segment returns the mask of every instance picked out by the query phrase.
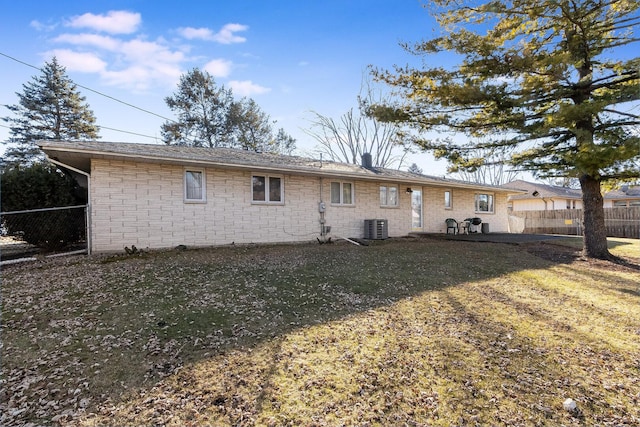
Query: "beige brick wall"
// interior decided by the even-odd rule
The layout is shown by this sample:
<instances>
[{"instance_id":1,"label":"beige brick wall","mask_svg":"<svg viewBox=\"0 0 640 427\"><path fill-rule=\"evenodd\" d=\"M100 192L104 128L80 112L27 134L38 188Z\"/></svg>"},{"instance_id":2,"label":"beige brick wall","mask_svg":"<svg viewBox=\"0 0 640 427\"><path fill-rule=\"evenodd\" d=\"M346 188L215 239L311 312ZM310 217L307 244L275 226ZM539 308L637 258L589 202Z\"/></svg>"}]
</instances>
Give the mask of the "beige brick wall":
<instances>
[{"instance_id":1,"label":"beige brick wall","mask_svg":"<svg viewBox=\"0 0 640 427\"><path fill-rule=\"evenodd\" d=\"M327 205L326 224L332 226L332 235L343 237L364 237L364 219L388 219L388 233L390 237L394 237L407 235L410 231L411 224L410 195L404 191L402 185L399 185L399 202L397 207L380 207L380 185L398 185L388 182L352 181L348 180L342 181L354 184L354 205L335 205L330 203L330 185L332 181L339 182L339 180L323 178L323 199Z\"/></svg>"},{"instance_id":2,"label":"beige brick wall","mask_svg":"<svg viewBox=\"0 0 640 427\"><path fill-rule=\"evenodd\" d=\"M332 236L363 237L363 220L380 218L389 220L389 233L391 237L407 235L411 230L411 196L404 190L411 185L399 183L399 206L392 208L381 207L379 201L379 186L395 184L387 182L348 181L355 185L355 204L351 206L331 205L330 200L330 179L295 175L280 175L284 180L284 203L279 205L254 204L251 200L251 172L206 168L206 203L185 203L183 197L183 183L184 167L146 163L94 159L92 163L91 181L92 219L92 250L97 252L122 251L124 247L134 245L140 248L168 248L183 244L189 246L204 246L237 243L271 243L315 240L320 230L320 216L318 209L321 189L326 206L325 223L332 227ZM453 189L453 209L445 210L443 206L443 189L423 187L424 232L445 232L444 219L450 216L460 220L470 216L479 216L490 223L491 231L507 231L506 196L496 196L496 214L474 214L474 192Z\"/></svg>"},{"instance_id":3,"label":"beige brick wall","mask_svg":"<svg viewBox=\"0 0 640 427\"><path fill-rule=\"evenodd\" d=\"M490 232L508 232L507 196L503 193L493 193L490 191L478 191L454 188L425 187L423 197L425 217L424 226L426 232L446 233L446 227L445 219L452 218L461 221L470 217L480 217L484 223L489 223ZM484 193L493 194L494 198L494 213L475 212L475 195L478 193ZM449 210L444 207L444 191L451 191L452 197L452 206Z\"/></svg>"}]
</instances>

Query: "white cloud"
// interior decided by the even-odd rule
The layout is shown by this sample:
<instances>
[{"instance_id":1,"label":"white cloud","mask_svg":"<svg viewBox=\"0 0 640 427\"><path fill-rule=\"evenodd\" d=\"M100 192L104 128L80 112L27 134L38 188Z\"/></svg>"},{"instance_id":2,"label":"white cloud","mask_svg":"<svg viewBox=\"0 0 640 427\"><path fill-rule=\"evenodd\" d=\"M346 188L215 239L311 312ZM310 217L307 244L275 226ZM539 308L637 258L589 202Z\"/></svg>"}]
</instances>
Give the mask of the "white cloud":
<instances>
[{"instance_id":1,"label":"white cloud","mask_svg":"<svg viewBox=\"0 0 640 427\"><path fill-rule=\"evenodd\" d=\"M220 43L224 44L241 43L246 41L246 38L240 36L236 36L234 33L248 30L249 27L245 25L231 23L226 25L214 36L214 40Z\"/></svg>"},{"instance_id":2,"label":"white cloud","mask_svg":"<svg viewBox=\"0 0 640 427\"><path fill-rule=\"evenodd\" d=\"M234 93L241 96L248 96L258 94L262 94L270 92L271 90L270 88L264 87L256 84L249 80L239 81L234 80L229 82L229 87L231 87Z\"/></svg>"},{"instance_id":3,"label":"white cloud","mask_svg":"<svg viewBox=\"0 0 640 427\"><path fill-rule=\"evenodd\" d=\"M170 49L169 47L157 42L148 41L139 39L135 39L121 43L120 52L126 55L129 60L133 62L148 63L161 63L165 62L174 63L181 63L186 59L184 53L180 51Z\"/></svg>"},{"instance_id":4,"label":"white cloud","mask_svg":"<svg viewBox=\"0 0 640 427\"><path fill-rule=\"evenodd\" d=\"M206 71L210 73L213 77L217 77L221 78L228 77L231 71L233 64L232 62L224 59L215 59L208 62L203 68Z\"/></svg>"},{"instance_id":5,"label":"white cloud","mask_svg":"<svg viewBox=\"0 0 640 427\"><path fill-rule=\"evenodd\" d=\"M206 28L199 28L187 27L185 28L180 28L177 30L180 35L185 38L190 40L194 39L209 40L213 40L214 33L210 29Z\"/></svg>"},{"instance_id":6,"label":"white cloud","mask_svg":"<svg viewBox=\"0 0 640 427\"><path fill-rule=\"evenodd\" d=\"M58 46L52 52L71 71L96 73L105 84L142 92L154 87L174 87L183 73L184 68L197 58L188 56L192 46L188 43L175 45L162 37L151 40L136 33L142 21L139 13L123 11L111 11L103 14L87 13L73 17L64 24L69 28L74 27L82 31L60 33L50 40ZM203 40L226 44L244 42L246 38L238 36L238 32L247 30L249 26L231 23L225 25L217 32L204 28L185 27L177 30L180 36L189 40ZM217 57L204 64L204 69L217 78L229 78L234 68L234 62ZM234 81L229 85L241 96L266 93L271 90L249 81ZM31 24L35 28L44 28L43 24L35 21Z\"/></svg>"},{"instance_id":7,"label":"white cloud","mask_svg":"<svg viewBox=\"0 0 640 427\"><path fill-rule=\"evenodd\" d=\"M151 85L151 81L152 73L150 69L139 64L135 64L126 68L118 70L109 70L102 73L101 77L105 80L107 84L120 87L124 87L139 91L147 90Z\"/></svg>"},{"instance_id":8,"label":"white cloud","mask_svg":"<svg viewBox=\"0 0 640 427\"><path fill-rule=\"evenodd\" d=\"M104 71L107 65L98 55L91 53L76 52L71 50L63 49L58 49L47 53L47 57L55 56L61 65L62 65L70 71L74 71L92 73L100 73Z\"/></svg>"},{"instance_id":9,"label":"white cloud","mask_svg":"<svg viewBox=\"0 0 640 427\"><path fill-rule=\"evenodd\" d=\"M33 28L38 31L50 31L54 30L57 26L57 24L45 24L37 20L32 20L29 25Z\"/></svg>"},{"instance_id":10,"label":"white cloud","mask_svg":"<svg viewBox=\"0 0 640 427\"><path fill-rule=\"evenodd\" d=\"M234 23L230 23L223 26L219 32L215 33L210 29L206 28L198 28L188 27L180 28L176 31L183 37L190 40L197 39L208 41L214 41L223 44L243 43L247 38L236 35L235 33L248 30L249 26Z\"/></svg>"},{"instance_id":11,"label":"white cloud","mask_svg":"<svg viewBox=\"0 0 640 427\"><path fill-rule=\"evenodd\" d=\"M145 90L157 84L165 86L174 85L178 80L182 72L180 67L187 59L183 51L173 49L162 39L151 41L138 38L127 40L115 37L96 34L81 33L83 34L62 34L52 40L56 42L69 44L80 48L88 48L91 52L84 52L69 50L58 50L68 61L70 70L91 72L97 72L106 84L137 90ZM87 62L84 67L81 62L83 57ZM104 58L108 64L99 58Z\"/></svg>"},{"instance_id":12,"label":"white cloud","mask_svg":"<svg viewBox=\"0 0 640 427\"><path fill-rule=\"evenodd\" d=\"M75 28L88 28L99 31L115 34L130 34L135 32L141 23L141 15L137 13L125 11L110 11L105 15L96 15L91 13L87 13L72 18L66 25Z\"/></svg>"},{"instance_id":13,"label":"white cloud","mask_svg":"<svg viewBox=\"0 0 640 427\"><path fill-rule=\"evenodd\" d=\"M136 39L122 43L118 53L119 55L118 62L122 65L117 69L112 69L107 72L103 73L103 77L111 84L142 90L146 89L157 83L165 85L174 85L182 73L181 65L186 59L183 52L173 50L159 43Z\"/></svg>"},{"instance_id":14,"label":"white cloud","mask_svg":"<svg viewBox=\"0 0 640 427\"><path fill-rule=\"evenodd\" d=\"M60 43L65 43L82 46L89 46L110 51L117 51L120 47L122 43L120 40L109 36L105 36L94 34L88 34L84 33L82 34L62 34L52 40L55 42Z\"/></svg>"}]
</instances>

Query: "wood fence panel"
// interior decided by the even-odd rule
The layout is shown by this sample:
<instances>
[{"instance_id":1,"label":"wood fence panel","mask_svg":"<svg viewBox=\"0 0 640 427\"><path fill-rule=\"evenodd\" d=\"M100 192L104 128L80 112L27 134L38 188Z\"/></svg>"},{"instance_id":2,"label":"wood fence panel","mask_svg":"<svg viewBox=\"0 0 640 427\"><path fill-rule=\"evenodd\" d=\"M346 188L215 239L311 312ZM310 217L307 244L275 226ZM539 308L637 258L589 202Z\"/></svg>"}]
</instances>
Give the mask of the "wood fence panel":
<instances>
[{"instance_id":1,"label":"wood fence panel","mask_svg":"<svg viewBox=\"0 0 640 427\"><path fill-rule=\"evenodd\" d=\"M524 219L524 227L519 227L522 233L543 234L582 235L583 227L583 211L579 209L566 209L564 210L529 211L521 211L511 212L510 216L514 217L509 223L521 223ZM605 208L605 225L607 232L607 236L612 237L640 238L640 207L618 207L614 208Z\"/></svg>"}]
</instances>

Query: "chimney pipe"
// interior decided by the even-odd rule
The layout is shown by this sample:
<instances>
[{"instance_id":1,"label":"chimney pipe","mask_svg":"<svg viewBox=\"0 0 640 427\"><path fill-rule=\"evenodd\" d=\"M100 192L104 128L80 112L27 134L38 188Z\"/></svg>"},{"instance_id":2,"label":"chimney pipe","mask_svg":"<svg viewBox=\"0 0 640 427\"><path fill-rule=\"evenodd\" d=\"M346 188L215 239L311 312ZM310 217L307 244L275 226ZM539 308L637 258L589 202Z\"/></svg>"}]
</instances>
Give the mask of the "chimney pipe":
<instances>
[{"instance_id":1,"label":"chimney pipe","mask_svg":"<svg viewBox=\"0 0 640 427\"><path fill-rule=\"evenodd\" d=\"M362 166L367 169L371 169L373 168L372 161L372 155L369 153L363 153L362 158Z\"/></svg>"}]
</instances>

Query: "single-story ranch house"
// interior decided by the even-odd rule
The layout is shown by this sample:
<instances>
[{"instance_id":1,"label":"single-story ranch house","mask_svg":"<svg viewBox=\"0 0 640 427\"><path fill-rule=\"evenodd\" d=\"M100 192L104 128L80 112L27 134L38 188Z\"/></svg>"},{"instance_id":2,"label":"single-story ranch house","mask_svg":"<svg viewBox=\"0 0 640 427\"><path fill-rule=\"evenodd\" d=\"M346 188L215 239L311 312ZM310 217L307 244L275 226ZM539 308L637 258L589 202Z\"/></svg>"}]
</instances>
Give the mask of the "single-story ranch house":
<instances>
[{"instance_id":1,"label":"single-story ranch house","mask_svg":"<svg viewBox=\"0 0 640 427\"><path fill-rule=\"evenodd\" d=\"M88 189L90 216L89 239L91 252L122 251L125 246L134 245L139 248L171 248L179 245L206 246L240 243L267 243L309 241L319 238L366 237L365 220L367 225L381 228L376 231L390 237L405 236L412 232L446 233L446 218L463 219L477 216L490 225L490 232L508 232L507 196L522 191L415 174L403 171L370 167L370 156L363 156L364 166L223 148L203 148L125 143L40 141L39 145L53 163L81 177Z\"/></svg>"},{"instance_id":2,"label":"single-story ranch house","mask_svg":"<svg viewBox=\"0 0 640 427\"><path fill-rule=\"evenodd\" d=\"M509 196L507 205L510 212L515 211L530 211L549 210L572 209L582 209L582 195L581 190L549 185L540 183L534 183L521 180L516 180L501 186L506 188L526 190L525 194L516 194Z\"/></svg>"},{"instance_id":3,"label":"single-story ranch house","mask_svg":"<svg viewBox=\"0 0 640 427\"><path fill-rule=\"evenodd\" d=\"M516 180L501 186L507 188L525 190L520 194L514 194L509 196L507 205L509 212L522 211L554 210L571 209L582 209L583 206L581 190L524 181L522 180ZM603 194L603 204L604 208L632 207L640 206L640 186L632 186L625 184L618 189L607 192Z\"/></svg>"}]
</instances>

